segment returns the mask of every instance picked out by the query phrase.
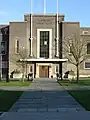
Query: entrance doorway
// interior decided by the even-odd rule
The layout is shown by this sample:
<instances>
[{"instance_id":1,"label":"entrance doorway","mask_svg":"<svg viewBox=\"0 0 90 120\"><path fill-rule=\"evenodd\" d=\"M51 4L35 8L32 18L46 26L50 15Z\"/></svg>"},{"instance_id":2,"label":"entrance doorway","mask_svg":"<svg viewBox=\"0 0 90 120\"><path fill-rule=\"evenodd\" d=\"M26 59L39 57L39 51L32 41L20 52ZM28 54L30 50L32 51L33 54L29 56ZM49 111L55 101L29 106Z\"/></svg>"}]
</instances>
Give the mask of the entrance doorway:
<instances>
[{"instance_id":1,"label":"entrance doorway","mask_svg":"<svg viewBox=\"0 0 90 120\"><path fill-rule=\"evenodd\" d=\"M39 77L42 78L49 78L49 66L39 66Z\"/></svg>"}]
</instances>

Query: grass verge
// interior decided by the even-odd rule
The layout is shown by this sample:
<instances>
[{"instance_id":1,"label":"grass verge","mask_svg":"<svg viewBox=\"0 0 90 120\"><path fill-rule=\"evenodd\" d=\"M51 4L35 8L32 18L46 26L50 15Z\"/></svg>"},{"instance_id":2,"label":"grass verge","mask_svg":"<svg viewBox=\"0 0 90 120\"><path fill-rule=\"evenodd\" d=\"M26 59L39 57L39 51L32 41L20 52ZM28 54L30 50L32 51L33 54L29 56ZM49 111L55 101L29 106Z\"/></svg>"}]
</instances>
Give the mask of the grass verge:
<instances>
[{"instance_id":1,"label":"grass verge","mask_svg":"<svg viewBox=\"0 0 90 120\"><path fill-rule=\"evenodd\" d=\"M73 82L68 81L64 81L63 79L63 81L59 81L59 85L60 84L63 86L74 86L78 85L83 86L90 86L90 80L85 79L83 80L79 80L79 82L77 84L76 81L71 81Z\"/></svg>"},{"instance_id":2,"label":"grass verge","mask_svg":"<svg viewBox=\"0 0 90 120\"><path fill-rule=\"evenodd\" d=\"M27 81L23 82L17 81L12 81L8 82L8 83L4 81L5 82L0 82L0 86L22 86L20 87L24 86L28 86L32 83L30 81L26 82Z\"/></svg>"}]
</instances>

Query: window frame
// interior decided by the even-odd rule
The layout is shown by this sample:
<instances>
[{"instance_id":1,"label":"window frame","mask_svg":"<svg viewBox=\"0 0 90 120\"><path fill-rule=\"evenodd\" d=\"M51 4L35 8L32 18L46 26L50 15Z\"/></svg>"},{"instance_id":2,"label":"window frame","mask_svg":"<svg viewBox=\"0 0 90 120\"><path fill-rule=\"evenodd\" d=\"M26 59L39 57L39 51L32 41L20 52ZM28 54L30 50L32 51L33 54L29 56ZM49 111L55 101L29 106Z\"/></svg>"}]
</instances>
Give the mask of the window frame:
<instances>
[{"instance_id":1,"label":"window frame","mask_svg":"<svg viewBox=\"0 0 90 120\"><path fill-rule=\"evenodd\" d=\"M49 58L49 35L50 35L49 31L40 31L40 58ZM44 44L44 42L46 42L47 40L47 45Z\"/></svg>"},{"instance_id":2,"label":"window frame","mask_svg":"<svg viewBox=\"0 0 90 120\"><path fill-rule=\"evenodd\" d=\"M52 58L52 29L37 29L37 58L40 58L40 31L49 31L49 58L48 59Z\"/></svg>"},{"instance_id":3,"label":"window frame","mask_svg":"<svg viewBox=\"0 0 90 120\"><path fill-rule=\"evenodd\" d=\"M84 64L84 69L90 70L90 68L87 68L85 67L85 63L90 63L90 61L85 61Z\"/></svg>"},{"instance_id":4,"label":"window frame","mask_svg":"<svg viewBox=\"0 0 90 120\"><path fill-rule=\"evenodd\" d=\"M15 41L15 53L18 54L19 54L20 46L20 41L21 40L17 39ZM18 53L17 50L17 42L19 42L18 46L19 48L18 49Z\"/></svg>"},{"instance_id":5,"label":"window frame","mask_svg":"<svg viewBox=\"0 0 90 120\"><path fill-rule=\"evenodd\" d=\"M2 53L2 50L0 50L0 54L2 55L6 55L7 51L7 42L5 41L1 41L1 42L0 46L2 49L1 45L2 46L1 44L4 43L5 43L5 47L4 45L5 49L5 54Z\"/></svg>"},{"instance_id":6,"label":"window frame","mask_svg":"<svg viewBox=\"0 0 90 120\"><path fill-rule=\"evenodd\" d=\"M57 65L55 66L55 73L59 73L59 65ZM57 68L58 68L58 69ZM58 70L58 71L57 71Z\"/></svg>"},{"instance_id":7,"label":"window frame","mask_svg":"<svg viewBox=\"0 0 90 120\"><path fill-rule=\"evenodd\" d=\"M87 48L87 55L90 55L90 53L88 53L88 46ZM87 45L87 47L89 43L90 45L90 42L88 42Z\"/></svg>"},{"instance_id":8,"label":"window frame","mask_svg":"<svg viewBox=\"0 0 90 120\"><path fill-rule=\"evenodd\" d=\"M88 35L89 31L85 30L83 30L82 34L84 35Z\"/></svg>"}]
</instances>

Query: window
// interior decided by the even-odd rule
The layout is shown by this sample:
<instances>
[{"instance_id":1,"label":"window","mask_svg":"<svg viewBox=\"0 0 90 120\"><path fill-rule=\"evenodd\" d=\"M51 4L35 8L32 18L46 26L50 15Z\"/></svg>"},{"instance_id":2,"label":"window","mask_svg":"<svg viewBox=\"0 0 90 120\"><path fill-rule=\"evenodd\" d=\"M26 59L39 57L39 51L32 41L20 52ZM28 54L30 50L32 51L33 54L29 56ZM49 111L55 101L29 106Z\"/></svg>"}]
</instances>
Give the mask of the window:
<instances>
[{"instance_id":1,"label":"window","mask_svg":"<svg viewBox=\"0 0 90 120\"><path fill-rule=\"evenodd\" d=\"M40 57L47 58L49 58L49 31L40 31Z\"/></svg>"},{"instance_id":2,"label":"window","mask_svg":"<svg viewBox=\"0 0 90 120\"><path fill-rule=\"evenodd\" d=\"M83 31L83 34L86 35L88 34L88 31Z\"/></svg>"},{"instance_id":3,"label":"window","mask_svg":"<svg viewBox=\"0 0 90 120\"><path fill-rule=\"evenodd\" d=\"M30 48L29 46L30 50L29 48L29 53L31 56L31 38L29 38L29 44Z\"/></svg>"},{"instance_id":4,"label":"window","mask_svg":"<svg viewBox=\"0 0 90 120\"><path fill-rule=\"evenodd\" d=\"M55 58L57 54L57 39L55 37Z\"/></svg>"},{"instance_id":5,"label":"window","mask_svg":"<svg viewBox=\"0 0 90 120\"><path fill-rule=\"evenodd\" d=\"M4 55L6 54L6 42L1 42L1 54Z\"/></svg>"},{"instance_id":6,"label":"window","mask_svg":"<svg viewBox=\"0 0 90 120\"><path fill-rule=\"evenodd\" d=\"M30 72L33 72L33 68L34 67L30 66Z\"/></svg>"},{"instance_id":7,"label":"window","mask_svg":"<svg viewBox=\"0 0 90 120\"><path fill-rule=\"evenodd\" d=\"M7 61L2 61L2 68L7 68Z\"/></svg>"},{"instance_id":8,"label":"window","mask_svg":"<svg viewBox=\"0 0 90 120\"><path fill-rule=\"evenodd\" d=\"M90 54L90 43L88 43L87 46L87 54Z\"/></svg>"},{"instance_id":9,"label":"window","mask_svg":"<svg viewBox=\"0 0 90 120\"><path fill-rule=\"evenodd\" d=\"M90 62L85 62L85 67L86 69L90 69Z\"/></svg>"},{"instance_id":10,"label":"window","mask_svg":"<svg viewBox=\"0 0 90 120\"><path fill-rule=\"evenodd\" d=\"M59 72L59 68L57 64L55 70L57 74Z\"/></svg>"},{"instance_id":11,"label":"window","mask_svg":"<svg viewBox=\"0 0 90 120\"><path fill-rule=\"evenodd\" d=\"M72 55L72 45L70 43L69 50L69 55Z\"/></svg>"},{"instance_id":12,"label":"window","mask_svg":"<svg viewBox=\"0 0 90 120\"><path fill-rule=\"evenodd\" d=\"M18 53L19 53L19 40L16 40L15 48L15 52Z\"/></svg>"}]
</instances>

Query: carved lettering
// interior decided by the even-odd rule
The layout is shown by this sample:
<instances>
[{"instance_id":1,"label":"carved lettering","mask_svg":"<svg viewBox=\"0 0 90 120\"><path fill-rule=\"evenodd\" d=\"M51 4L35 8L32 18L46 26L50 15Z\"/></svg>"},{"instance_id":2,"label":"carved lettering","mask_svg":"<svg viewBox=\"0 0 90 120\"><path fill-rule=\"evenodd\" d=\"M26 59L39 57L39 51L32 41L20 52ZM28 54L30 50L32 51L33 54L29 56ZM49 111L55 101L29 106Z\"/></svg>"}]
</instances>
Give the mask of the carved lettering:
<instances>
[{"instance_id":1,"label":"carved lettering","mask_svg":"<svg viewBox=\"0 0 90 120\"><path fill-rule=\"evenodd\" d=\"M36 24L53 24L54 23L52 19L38 19L37 21L36 19Z\"/></svg>"}]
</instances>

